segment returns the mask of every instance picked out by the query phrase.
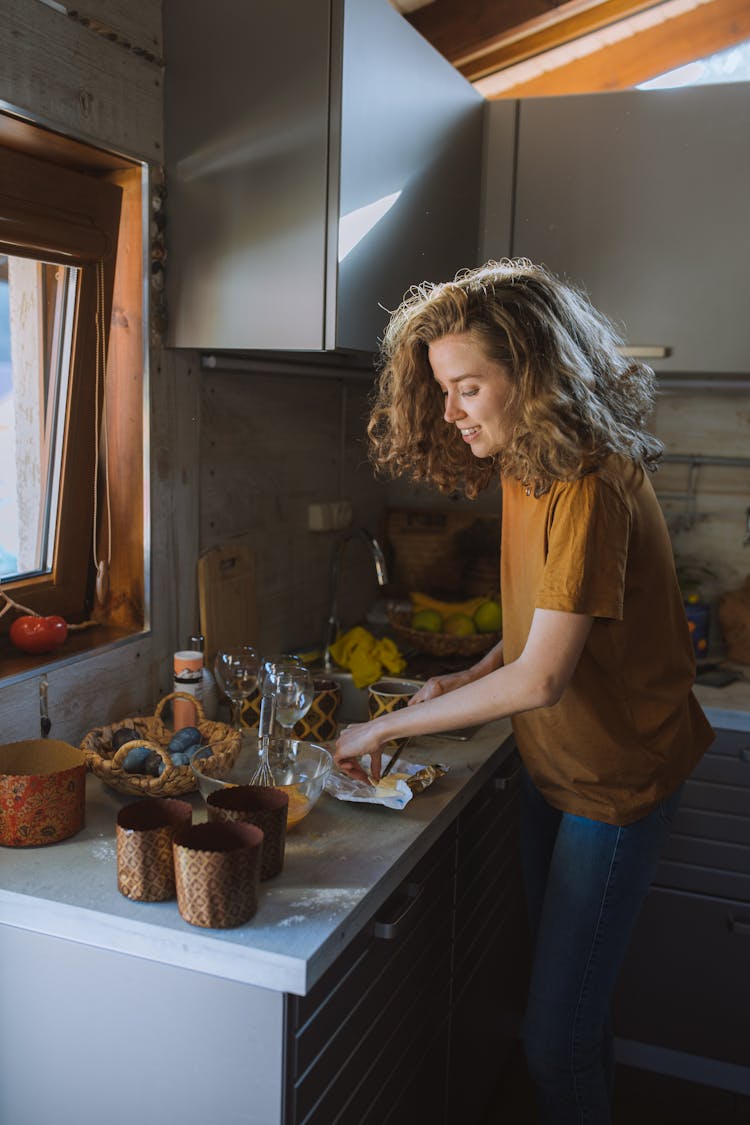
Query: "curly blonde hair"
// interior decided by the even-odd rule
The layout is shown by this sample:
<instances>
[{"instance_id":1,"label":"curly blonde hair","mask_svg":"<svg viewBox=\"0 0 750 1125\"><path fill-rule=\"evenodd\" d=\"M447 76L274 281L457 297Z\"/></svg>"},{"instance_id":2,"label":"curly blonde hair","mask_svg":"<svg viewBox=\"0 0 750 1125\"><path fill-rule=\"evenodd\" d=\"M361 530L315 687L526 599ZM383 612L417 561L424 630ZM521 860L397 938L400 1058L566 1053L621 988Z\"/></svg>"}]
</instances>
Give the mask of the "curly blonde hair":
<instances>
[{"instance_id":1,"label":"curly blonde hair","mask_svg":"<svg viewBox=\"0 0 750 1125\"><path fill-rule=\"evenodd\" d=\"M650 368L619 355L620 337L582 292L526 259L505 259L459 273L452 282L415 286L391 316L382 342L368 428L370 458L379 473L435 484L444 494L461 490L471 499L501 475L519 480L538 495L548 490L554 480L573 480L597 468L611 453L619 453L654 470L664 446L643 428L654 402L654 375ZM443 420L443 395L433 376L428 357L429 344L447 335L469 333L488 358L505 366L512 385L508 408L513 424L509 445L492 457L476 459L455 428Z\"/></svg>"}]
</instances>

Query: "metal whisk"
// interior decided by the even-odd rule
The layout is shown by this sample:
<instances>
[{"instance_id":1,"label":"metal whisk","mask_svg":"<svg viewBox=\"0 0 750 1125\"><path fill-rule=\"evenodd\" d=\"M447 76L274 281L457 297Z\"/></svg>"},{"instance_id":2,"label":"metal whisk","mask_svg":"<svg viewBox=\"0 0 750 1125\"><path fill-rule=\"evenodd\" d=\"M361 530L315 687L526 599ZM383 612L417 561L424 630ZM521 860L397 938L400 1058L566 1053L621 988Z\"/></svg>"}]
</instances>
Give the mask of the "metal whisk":
<instances>
[{"instance_id":1,"label":"metal whisk","mask_svg":"<svg viewBox=\"0 0 750 1125\"><path fill-rule=\"evenodd\" d=\"M260 761L256 770L250 778L250 784L258 786L275 786L275 781L269 762L269 749L270 739L275 723L276 699L273 691L263 692L261 703L261 709L259 723L259 745Z\"/></svg>"}]
</instances>

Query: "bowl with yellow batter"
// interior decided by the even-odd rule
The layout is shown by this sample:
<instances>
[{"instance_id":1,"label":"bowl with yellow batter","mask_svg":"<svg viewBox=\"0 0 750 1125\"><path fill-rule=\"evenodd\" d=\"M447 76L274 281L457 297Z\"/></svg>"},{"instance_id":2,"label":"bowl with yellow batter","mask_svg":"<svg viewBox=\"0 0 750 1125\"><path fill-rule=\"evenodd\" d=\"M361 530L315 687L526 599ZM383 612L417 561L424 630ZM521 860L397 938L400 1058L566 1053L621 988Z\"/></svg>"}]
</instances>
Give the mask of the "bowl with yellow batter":
<instances>
[{"instance_id":1,"label":"bowl with yellow batter","mask_svg":"<svg viewBox=\"0 0 750 1125\"><path fill-rule=\"evenodd\" d=\"M269 740L268 759L275 786L289 794L289 805L287 827L291 828L306 816L319 798L332 767L332 756L326 748L317 744L301 740L277 738ZM212 769L210 761L194 758L191 764L200 791L205 800L216 789L251 783L260 761L259 738L244 734L242 748L234 764L230 768L219 771Z\"/></svg>"}]
</instances>

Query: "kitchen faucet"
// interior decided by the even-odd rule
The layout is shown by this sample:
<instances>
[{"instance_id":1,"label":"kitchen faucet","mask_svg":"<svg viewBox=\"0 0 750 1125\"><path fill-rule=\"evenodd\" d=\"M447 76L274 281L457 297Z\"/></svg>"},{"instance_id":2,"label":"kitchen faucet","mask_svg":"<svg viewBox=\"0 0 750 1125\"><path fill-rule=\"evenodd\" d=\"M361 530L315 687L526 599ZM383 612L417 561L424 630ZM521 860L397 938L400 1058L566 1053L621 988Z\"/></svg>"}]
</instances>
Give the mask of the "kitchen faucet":
<instances>
[{"instance_id":1,"label":"kitchen faucet","mask_svg":"<svg viewBox=\"0 0 750 1125\"><path fill-rule=\"evenodd\" d=\"M335 642L339 628L338 613L339 592L343 557L346 546L353 539L360 538L364 540L372 554L379 586L384 586L388 580L387 569L384 554L377 540L363 526L346 532L337 541L334 548L331 567L331 588L330 609L327 624L327 635L324 650L324 668L330 672L333 666L330 650L331 645Z\"/></svg>"}]
</instances>

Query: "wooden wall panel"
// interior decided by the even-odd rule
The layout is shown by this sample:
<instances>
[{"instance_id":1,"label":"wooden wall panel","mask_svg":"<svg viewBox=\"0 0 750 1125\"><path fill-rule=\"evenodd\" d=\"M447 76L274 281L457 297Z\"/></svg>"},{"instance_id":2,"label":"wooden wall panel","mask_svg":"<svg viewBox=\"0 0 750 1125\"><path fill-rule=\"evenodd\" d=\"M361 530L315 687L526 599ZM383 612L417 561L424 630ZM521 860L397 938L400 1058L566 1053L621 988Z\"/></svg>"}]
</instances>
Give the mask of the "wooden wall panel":
<instances>
[{"instance_id":1,"label":"wooden wall panel","mask_svg":"<svg viewBox=\"0 0 750 1125\"><path fill-rule=\"evenodd\" d=\"M3 64L0 70L0 103L23 114L29 114L41 124L126 155L157 162L163 161L162 107L163 87L161 67L126 49L38 0L0 0L0 20L3 30Z\"/></svg>"},{"instance_id":2,"label":"wooden wall panel","mask_svg":"<svg viewBox=\"0 0 750 1125\"><path fill-rule=\"evenodd\" d=\"M109 33L120 43L140 53L160 59L163 51L161 0L83 0L58 0L58 5L84 26L89 25L101 33Z\"/></svg>"},{"instance_id":3,"label":"wooden wall panel","mask_svg":"<svg viewBox=\"0 0 750 1125\"><path fill-rule=\"evenodd\" d=\"M200 448L201 408L199 374L191 353L164 350L153 352L149 377L151 414L150 449L151 480L150 623L154 638L152 657L154 678L153 693L157 698L172 689L172 655L176 648L184 648L199 622L197 580L197 564L199 549Z\"/></svg>"}]
</instances>

